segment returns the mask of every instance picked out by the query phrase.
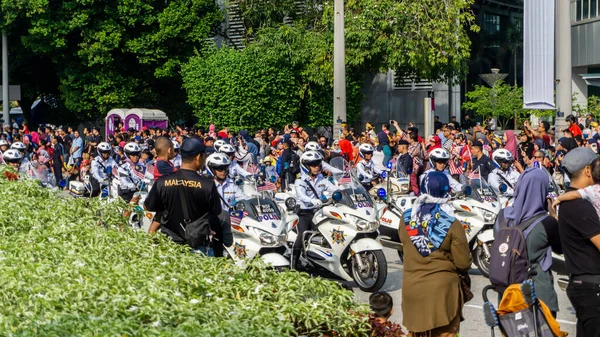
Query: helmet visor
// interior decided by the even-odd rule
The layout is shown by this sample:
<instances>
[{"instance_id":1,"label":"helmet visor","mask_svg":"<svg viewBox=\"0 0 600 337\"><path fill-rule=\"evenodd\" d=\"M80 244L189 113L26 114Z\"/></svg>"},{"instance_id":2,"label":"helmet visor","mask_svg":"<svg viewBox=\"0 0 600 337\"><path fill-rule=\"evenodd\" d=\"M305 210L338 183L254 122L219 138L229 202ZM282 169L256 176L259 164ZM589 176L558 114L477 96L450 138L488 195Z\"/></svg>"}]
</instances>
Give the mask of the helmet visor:
<instances>
[{"instance_id":1,"label":"helmet visor","mask_svg":"<svg viewBox=\"0 0 600 337\"><path fill-rule=\"evenodd\" d=\"M320 160L314 160L308 161L304 164L308 167L321 167L322 165L322 160L318 159Z\"/></svg>"},{"instance_id":2,"label":"helmet visor","mask_svg":"<svg viewBox=\"0 0 600 337\"><path fill-rule=\"evenodd\" d=\"M373 151L362 151L360 152L364 155L372 155L373 153Z\"/></svg>"},{"instance_id":3,"label":"helmet visor","mask_svg":"<svg viewBox=\"0 0 600 337\"><path fill-rule=\"evenodd\" d=\"M215 171L221 172L226 171L230 168L229 167L228 165L220 165L218 166L212 166L211 169Z\"/></svg>"},{"instance_id":4,"label":"helmet visor","mask_svg":"<svg viewBox=\"0 0 600 337\"><path fill-rule=\"evenodd\" d=\"M449 159L435 158L433 158L433 162L442 164L447 165L449 161Z\"/></svg>"}]
</instances>

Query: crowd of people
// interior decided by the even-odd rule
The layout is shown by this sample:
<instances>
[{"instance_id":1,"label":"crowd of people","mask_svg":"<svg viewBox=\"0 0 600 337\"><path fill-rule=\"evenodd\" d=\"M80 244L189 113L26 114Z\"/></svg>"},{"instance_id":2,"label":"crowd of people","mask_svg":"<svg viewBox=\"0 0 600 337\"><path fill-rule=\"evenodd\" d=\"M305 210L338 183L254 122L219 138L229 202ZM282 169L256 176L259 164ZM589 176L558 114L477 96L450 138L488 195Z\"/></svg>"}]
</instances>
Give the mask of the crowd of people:
<instances>
[{"instance_id":1,"label":"crowd of people","mask_svg":"<svg viewBox=\"0 0 600 337\"><path fill-rule=\"evenodd\" d=\"M226 127L219 130L212 124L207 129L178 126L169 130L150 128L125 130L120 124L116 134L103 138L98 129L84 129L82 133L73 128L46 126L30 131L26 123L18 125L5 124L0 139L0 160L18 169L23 174L35 177L40 168L60 187L67 187L69 181L82 179L86 174L91 176L94 197L113 172L120 178L119 195L126 201L132 200L138 184L152 166L152 175L158 182L146 202L147 209L159 212L150 231L160 229L175 240L186 241L182 224L208 213L221 219L222 229L216 236L226 246L231 244L231 233L227 232L223 212L242 196L231 179L256 174L262 165L280 189L295 187L300 206L298 230L303 231L310 227L312 216L321 204L319 193L333 188L324 177L339 170L327 164L331 158L342 157L355 169L360 183L368 189L378 183L385 168L392 167L410 176L410 194L420 197L400 226L400 236L405 244L403 306L412 308L404 311L404 325L416 336L426 335L441 336L457 333L464 299L458 289L459 279L447 272L469 270L471 259L461 224L445 206L452 194L465 192L458 177L464 174L485 179L496 192L513 198L513 205L502 210L497 225L542 224L528 233L527 242L530 262L537 268L535 278L540 297L555 315L559 308L548 257L551 251L565 254L567 271L572 276L567 293L578 315L578 335L600 336L599 292L600 288L600 189L600 163L597 156L600 127L591 115L580 119L574 116L567 116L568 129L555 131L546 120L533 127L527 120L518 130L497 131L493 119L483 125L472 121L467 114L461 124L453 117L447 124L435 119L435 132L431 135L422 134L411 122L404 128L395 121L376 126L368 122L360 133L344 123L338 136L325 129L304 129L296 121L279 130L274 128L235 132ZM183 201L170 190L169 176L186 185L201 203ZM415 235L428 238L428 249L409 244ZM570 192L554 200L550 192L550 183ZM436 312L428 320L419 312ZM431 294L431 301L423 301L422 294ZM210 174L210 180L199 175L199 171ZM560 203L558 216L552 209ZM292 259L292 266L297 265L297 257ZM564 135L558 139L554 138L559 132ZM434 238L431 227L437 230Z\"/></svg>"}]
</instances>

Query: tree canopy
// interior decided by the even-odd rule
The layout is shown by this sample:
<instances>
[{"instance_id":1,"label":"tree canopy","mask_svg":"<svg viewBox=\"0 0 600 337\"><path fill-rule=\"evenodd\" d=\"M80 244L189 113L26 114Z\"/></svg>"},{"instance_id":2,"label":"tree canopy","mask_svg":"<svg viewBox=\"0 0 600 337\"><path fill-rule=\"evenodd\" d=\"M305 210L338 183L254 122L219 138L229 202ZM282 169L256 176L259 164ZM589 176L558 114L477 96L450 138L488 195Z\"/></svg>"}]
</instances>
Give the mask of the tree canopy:
<instances>
[{"instance_id":1,"label":"tree canopy","mask_svg":"<svg viewBox=\"0 0 600 337\"><path fill-rule=\"evenodd\" d=\"M67 1L31 0L27 1L1 1L0 28L7 31L11 39L11 57L14 49L18 51L16 57L28 56L28 63L11 61L13 82L17 84L28 84L46 80L34 72L26 78L28 67L35 67L36 60L46 60L45 64L51 67L44 74L54 73L54 94L59 94L66 108L87 119L102 116L109 108L129 106L160 106L175 114L184 106L185 93L181 88L180 66L202 46L223 19L223 14L213 0L183 0L161 1L142 0L104 1L75 0ZM41 95L47 92L38 92L33 94Z\"/></svg>"}]
</instances>

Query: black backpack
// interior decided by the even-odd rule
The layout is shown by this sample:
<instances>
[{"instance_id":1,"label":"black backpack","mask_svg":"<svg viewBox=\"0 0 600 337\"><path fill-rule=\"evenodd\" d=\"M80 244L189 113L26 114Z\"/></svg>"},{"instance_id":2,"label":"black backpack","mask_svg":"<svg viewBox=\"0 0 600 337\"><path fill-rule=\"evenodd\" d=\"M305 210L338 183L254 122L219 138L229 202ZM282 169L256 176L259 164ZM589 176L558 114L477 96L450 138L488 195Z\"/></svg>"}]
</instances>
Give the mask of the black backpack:
<instances>
[{"instance_id":1,"label":"black backpack","mask_svg":"<svg viewBox=\"0 0 600 337\"><path fill-rule=\"evenodd\" d=\"M292 152L290 166L290 173L294 174L295 175L300 173L300 157L294 152Z\"/></svg>"},{"instance_id":2,"label":"black backpack","mask_svg":"<svg viewBox=\"0 0 600 337\"><path fill-rule=\"evenodd\" d=\"M541 214L530 219L516 226L508 226L508 222L504 219L504 212L501 212L498 216L495 227L495 239L490 252L490 272L489 279L492 284L501 295L507 287L513 284L519 284L529 278L529 273L531 266L528 256L526 240L529 234L535 227L538 224L546 218L548 214Z\"/></svg>"}]
</instances>

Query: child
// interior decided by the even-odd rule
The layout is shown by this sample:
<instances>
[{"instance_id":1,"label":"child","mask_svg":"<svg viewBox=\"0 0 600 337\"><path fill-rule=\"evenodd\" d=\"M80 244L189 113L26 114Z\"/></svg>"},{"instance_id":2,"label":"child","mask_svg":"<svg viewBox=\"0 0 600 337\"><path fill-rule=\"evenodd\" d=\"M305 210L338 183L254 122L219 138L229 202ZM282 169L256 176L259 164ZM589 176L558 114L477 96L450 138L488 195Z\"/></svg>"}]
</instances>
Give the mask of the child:
<instances>
[{"instance_id":1,"label":"child","mask_svg":"<svg viewBox=\"0 0 600 337\"><path fill-rule=\"evenodd\" d=\"M595 184L582 189L578 189L577 191L573 191L567 192L561 195L553 201L552 207L555 208L563 201L573 200L577 199L582 198L589 201L594 207L599 217L600 217L600 159L596 159L591 165L592 173L592 177Z\"/></svg>"},{"instance_id":2,"label":"child","mask_svg":"<svg viewBox=\"0 0 600 337\"><path fill-rule=\"evenodd\" d=\"M175 157L175 152L173 143L166 137L159 137L155 143L155 147L156 157L154 175L154 180L157 181L161 176L168 175L177 171L177 170L171 162L170 160Z\"/></svg>"},{"instance_id":3,"label":"child","mask_svg":"<svg viewBox=\"0 0 600 337\"><path fill-rule=\"evenodd\" d=\"M371 295L369 299L371 308L374 314L370 315L370 323L372 327L372 336L385 337L397 337L406 336L402 330L400 325L387 321L393 312L393 298L386 292L376 292Z\"/></svg>"}]
</instances>

